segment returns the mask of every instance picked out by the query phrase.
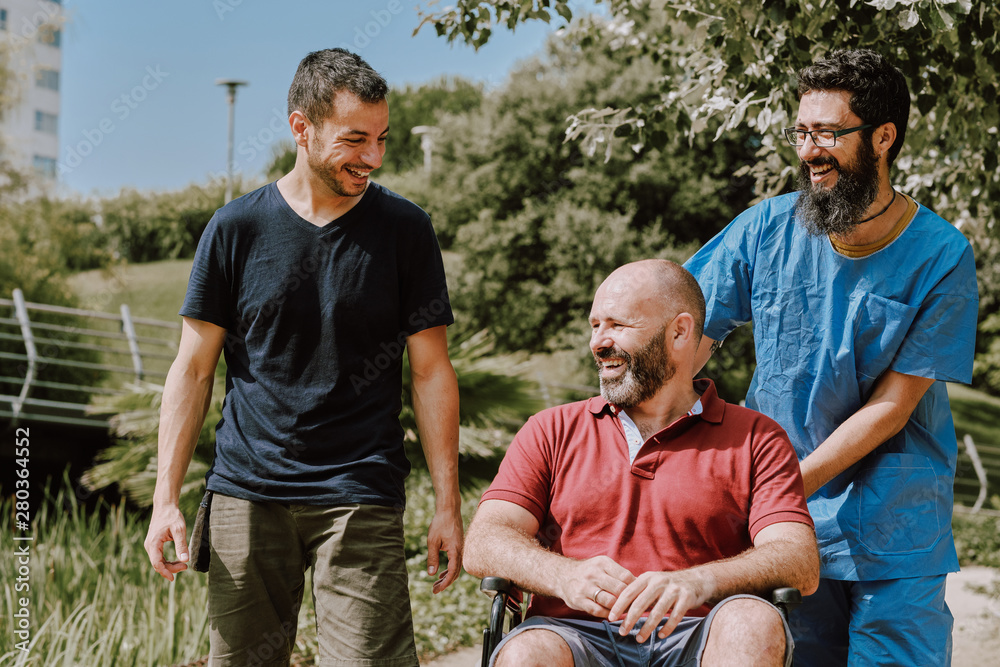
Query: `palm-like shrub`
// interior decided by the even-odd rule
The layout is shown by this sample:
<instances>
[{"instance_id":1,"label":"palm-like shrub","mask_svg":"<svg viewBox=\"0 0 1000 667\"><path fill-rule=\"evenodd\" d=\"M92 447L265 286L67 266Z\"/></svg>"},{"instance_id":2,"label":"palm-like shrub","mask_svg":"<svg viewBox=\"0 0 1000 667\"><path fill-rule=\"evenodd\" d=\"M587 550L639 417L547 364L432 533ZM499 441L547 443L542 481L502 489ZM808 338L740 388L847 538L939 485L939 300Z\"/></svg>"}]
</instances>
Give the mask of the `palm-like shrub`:
<instances>
[{"instance_id":1,"label":"palm-like shrub","mask_svg":"<svg viewBox=\"0 0 1000 667\"><path fill-rule=\"evenodd\" d=\"M462 469L463 487L492 475L513 431L540 407L533 383L519 376L520 360L511 355L493 356L492 342L484 331L451 343L451 357L458 376L461 410L460 450L463 461ZM153 384L131 385L132 393L116 398L111 405L97 406L103 411L111 407L117 415L111 419L113 444L98 454L97 464L83 475L82 483L93 490L116 485L129 500L142 507L151 506L155 486L160 402L163 388ZM221 418L222 378L217 376L215 396L204 424L182 488L181 508L185 515L192 519L203 493L205 475L213 460L215 435L214 426ZM404 356L403 376L404 380L403 407L400 418L405 434L406 452L415 469L426 468L412 408L409 365Z\"/></svg>"}]
</instances>

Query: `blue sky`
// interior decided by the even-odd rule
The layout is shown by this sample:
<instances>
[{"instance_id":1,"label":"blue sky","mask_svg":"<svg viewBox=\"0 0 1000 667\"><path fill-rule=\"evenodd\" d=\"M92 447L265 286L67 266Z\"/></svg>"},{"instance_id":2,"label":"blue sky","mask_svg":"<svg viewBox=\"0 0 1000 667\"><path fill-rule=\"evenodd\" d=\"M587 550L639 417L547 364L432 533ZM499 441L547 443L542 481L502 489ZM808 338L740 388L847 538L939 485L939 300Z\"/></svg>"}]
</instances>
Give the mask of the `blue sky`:
<instances>
[{"instance_id":1,"label":"blue sky","mask_svg":"<svg viewBox=\"0 0 1000 667\"><path fill-rule=\"evenodd\" d=\"M459 75L497 87L515 62L541 51L546 35L564 23L557 17L550 26L537 21L519 27L515 33L500 32L478 53L468 47L449 44L426 25L416 37L410 36L419 22L415 0L328 1L180 0L159 3L65 0L66 24L63 29L62 106L60 117L60 182L81 194L113 194L123 187L160 190L177 189L225 172L228 109L224 89L214 84L217 78L245 79L251 84L239 90L235 117L236 171L258 177L269 159L271 144L290 136L284 119L287 90L299 61L307 52L342 45L360 54L394 86L426 82L444 74Z\"/></svg>"}]
</instances>

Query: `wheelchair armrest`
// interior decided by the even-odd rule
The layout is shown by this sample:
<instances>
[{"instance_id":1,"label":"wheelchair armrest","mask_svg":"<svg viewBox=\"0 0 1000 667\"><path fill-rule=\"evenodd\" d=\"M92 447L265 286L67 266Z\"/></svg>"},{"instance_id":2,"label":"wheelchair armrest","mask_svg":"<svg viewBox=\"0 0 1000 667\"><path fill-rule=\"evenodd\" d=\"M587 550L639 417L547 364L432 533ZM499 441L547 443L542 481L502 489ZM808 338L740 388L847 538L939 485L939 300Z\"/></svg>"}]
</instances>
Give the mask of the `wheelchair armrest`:
<instances>
[{"instance_id":1,"label":"wheelchair armrest","mask_svg":"<svg viewBox=\"0 0 1000 667\"><path fill-rule=\"evenodd\" d=\"M787 623L789 614L802 603L802 597L800 592L797 588L784 587L772 590L771 601L777 608Z\"/></svg>"},{"instance_id":2,"label":"wheelchair armrest","mask_svg":"<svg viewBox=\"0 0 1000 667\"><path fill-rule=\"evenodd\" d=\"M484 592L499 592L508 593L513 588L513 584L509 580L499 577L494 577L484 577L481 581L480 590Z\"/></svg>"},{"instance_id":3,"label":"wheelchair armrest","mask_svg":"<svg viewBox=\"0 0 1000 667\"><path fill-rule=\"evenodd\" d=\"M481 580L480 590L488 594L493 594L488 627L484 629L483 638L483 658L482 665L487 665L490 657L504 635L504 628L507 612L511 612L510 629L516 627L522 619L521 605L521 592L511 581L498 577L486 577Z\"/></svg>"}]
</instances>

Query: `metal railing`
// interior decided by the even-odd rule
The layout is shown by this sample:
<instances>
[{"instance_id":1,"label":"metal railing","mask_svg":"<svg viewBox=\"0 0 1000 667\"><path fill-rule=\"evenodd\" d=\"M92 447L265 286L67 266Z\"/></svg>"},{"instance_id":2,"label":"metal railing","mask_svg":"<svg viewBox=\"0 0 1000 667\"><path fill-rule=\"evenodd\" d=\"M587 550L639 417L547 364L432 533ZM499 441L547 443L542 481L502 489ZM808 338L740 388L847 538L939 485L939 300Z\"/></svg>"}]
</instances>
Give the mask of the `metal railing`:
<instances>
[{"instance_id":1,"label":"metal railing","mask_svg":"<svg viewBox=\"0 0 1000 667\"><path fill-rule=\"evenodd\" d=\"M133 317L127 304L122 304L118 315L96 311L26 302L21 289L14 289L12 300L0 298L0 356L0 419L9 419L15 424L23 420L50 422L72 425L107 427L107 418L87 410L92 395L112 395L126 393L126 383L146 381L162 382L166 376L166 370L176 353L180 324L148 318ZM65 381L58 369L76 369L76 375L86 379ZM55 394L58 398L45 398L45 394Z\"/></svg>"}]
</instances>

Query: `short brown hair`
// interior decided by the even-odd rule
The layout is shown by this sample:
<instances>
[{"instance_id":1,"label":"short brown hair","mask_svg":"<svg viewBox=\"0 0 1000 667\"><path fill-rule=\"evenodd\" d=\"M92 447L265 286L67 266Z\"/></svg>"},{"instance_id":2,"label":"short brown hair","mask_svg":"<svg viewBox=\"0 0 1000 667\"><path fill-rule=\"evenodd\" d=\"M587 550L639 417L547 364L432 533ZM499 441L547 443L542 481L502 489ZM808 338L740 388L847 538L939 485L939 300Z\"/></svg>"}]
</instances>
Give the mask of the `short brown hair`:
<instances>
[{"instance_id":1,"label":"short brown hair","mask_svg":"<svg viewBox=\"0 0 1000 667\"><path fill-rule=\"evenodd\" d=\"M366 103L372 104L385 100L388 93L388 86L384 78L359 56L340 48L310 52L299 64L288 94L288 114L300 110L313 125L321 126L324 119L328 118L333 111L335 93L347 90Z\"/></svg>"}]
</instances>

